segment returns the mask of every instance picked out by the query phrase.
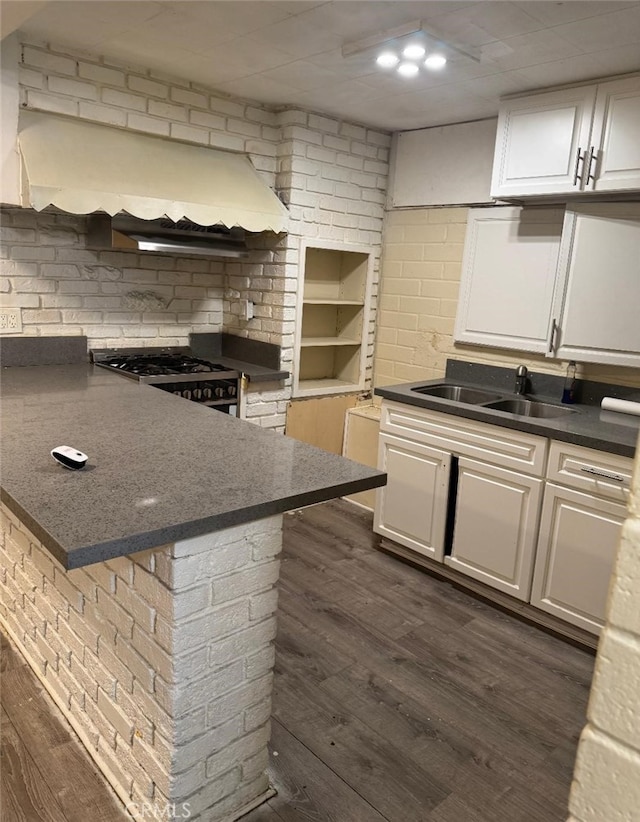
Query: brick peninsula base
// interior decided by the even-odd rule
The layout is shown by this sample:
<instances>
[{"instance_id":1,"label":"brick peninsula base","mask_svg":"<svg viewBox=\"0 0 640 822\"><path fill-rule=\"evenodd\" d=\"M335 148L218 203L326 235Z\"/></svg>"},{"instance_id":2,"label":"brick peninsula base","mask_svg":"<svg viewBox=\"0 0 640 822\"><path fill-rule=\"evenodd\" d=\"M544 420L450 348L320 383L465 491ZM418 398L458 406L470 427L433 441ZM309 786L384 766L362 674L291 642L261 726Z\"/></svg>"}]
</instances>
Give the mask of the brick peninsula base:
<instances>
[{"instance_id":1,"label":"brick peninsula base","mask_svg":"<svg viewBox=\"0 0 640 822\"><path fill-rule=\"evenodd\" d=\"M2 505L0 583L2 592L0 620L132 816L139 819L233 820L270 795L266 773L275 635L276 584L282 540L280 515L67 572L12 513Z\"/></svg>"}]
</instances>

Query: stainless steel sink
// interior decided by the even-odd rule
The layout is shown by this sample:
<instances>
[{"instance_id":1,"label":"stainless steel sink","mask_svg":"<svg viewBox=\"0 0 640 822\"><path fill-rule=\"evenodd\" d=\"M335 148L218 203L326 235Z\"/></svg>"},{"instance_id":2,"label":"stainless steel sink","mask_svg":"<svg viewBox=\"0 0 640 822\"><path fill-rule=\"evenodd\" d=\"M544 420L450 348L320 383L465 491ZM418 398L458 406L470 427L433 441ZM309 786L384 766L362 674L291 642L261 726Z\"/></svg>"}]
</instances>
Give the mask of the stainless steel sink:
<instances>
[{"instance_id":1,"label":"stainless steel sink","mask_svg":"<svg viewBox=\"0 0 640 822\"><path fill-rule=\"evenodd\" d=\"M442 398L468 404L485 404L500 399L501 395L479 389L470 388L465 386L446 384L436 384L438 385L424 386L411 389L414 392L430 396Z\"/></svg>"},{"instance_id":2,"label":"stainless steel sink","mask_svg":"<svg viewBox=\"0 0 640 822\"><path fill-rule=\"evenodd\" d=\"M543 418L554 418L563 416L574 413L573 409L533 400L523 399L504 399L494 402L485 403L484 407L518 415L525 416Z\"/></svg>"}]
</instances>

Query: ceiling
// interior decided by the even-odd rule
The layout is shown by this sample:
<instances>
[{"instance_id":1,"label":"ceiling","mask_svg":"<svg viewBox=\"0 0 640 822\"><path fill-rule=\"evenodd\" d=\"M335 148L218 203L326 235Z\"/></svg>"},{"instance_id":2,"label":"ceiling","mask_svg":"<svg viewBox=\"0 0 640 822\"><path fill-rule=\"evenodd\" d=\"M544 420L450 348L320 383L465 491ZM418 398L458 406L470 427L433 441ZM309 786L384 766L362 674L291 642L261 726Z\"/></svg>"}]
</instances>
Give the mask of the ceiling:
<instances>
[{"instance_id":1,"label":"ceiling","mask_svg":"<svg viewBox=\"0 0 640 822\"><path fill-rule=\"evenodd\" d=\"M509 93L640 70L640 3L611 0L539 0L466 2L462 0L334 0L325 3L314 0L192 0L154 1L52 0L30 3L23 0L3 0L0 9L10 28L19 27L29 38L120 61L189 80L231 95L283 106L294 105L393 131L485 118L497 114L499 97ZM447 48L449 62L443 70L407 79L374 64L375 51L363 51L343 58L342 47L415 21L445 43L460 45L467 54ZM17 20L11 27L12 10Z\"/></svg>"}]
</instances>

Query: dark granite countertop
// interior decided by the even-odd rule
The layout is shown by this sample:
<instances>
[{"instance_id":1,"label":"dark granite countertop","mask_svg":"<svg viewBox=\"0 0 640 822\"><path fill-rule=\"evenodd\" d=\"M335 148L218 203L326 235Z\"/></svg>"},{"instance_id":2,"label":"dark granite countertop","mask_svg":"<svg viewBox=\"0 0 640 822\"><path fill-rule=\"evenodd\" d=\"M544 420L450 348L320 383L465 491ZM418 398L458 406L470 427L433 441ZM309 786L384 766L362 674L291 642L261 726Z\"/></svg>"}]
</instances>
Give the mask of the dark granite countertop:
<instances>
[{"instance_id":1,"label":"dark granite countertop","mask_svg":"<svg viewBox=\"0 0 640 822\"><path fill-rule=\"evenodd\" d=\"M390 400L513 429L629 457L634 457L640 429L640 417L603 411L599 405L575 404L566 407L571 408L573 413L557 418L541 418L521 416L489 408L416 393L413 388L447 383L498 392L502 397L517 398L514 394L496 387L495 383L473 383L448 377L443 379L425 380L411 383L375 388L375 394ZM560 405L557 398L537 394L530 399Z\"/></svg>"},{"instance_id":2,"label":"dark granite countertop","mask_svg":"<svg viewBox=\"0 0 640 822\"><path fill-rule=\"evenodd\" d=\"M385 474L268 430L86 364L4 368L2 372L2 500L66 568L74 568L210 532L384 484ZM70 471L52 461L50 448L69 444L89 455L87 466L79 471Z\"/></svg>"},{"instance_id":3,"label":"dark granite countertop","mask_svg":"<svg viewBox=\"0 0 640 822\"><path fill-rule=\"evenodd\" d=\"M290 376L290 372L285 370L269 368L245 361L231 358L223 355L216 357L216 362L238 371L246 377L249 382L253 384L257 383L282 381Z\"/></svg>"},{"instance_id":4,"label":"dark granite countertop","mask_svg":"<svg viewBox=\"0 0 640 822\"><path fill-rule=\"evenodd\" d=\"M191 333L190 338L190 346L195 355L218 362L242 373L250 383L282 381L290 376L290 372L280 368L281 350L279 346L225 333Z\"/></svg>"}]
</instances>

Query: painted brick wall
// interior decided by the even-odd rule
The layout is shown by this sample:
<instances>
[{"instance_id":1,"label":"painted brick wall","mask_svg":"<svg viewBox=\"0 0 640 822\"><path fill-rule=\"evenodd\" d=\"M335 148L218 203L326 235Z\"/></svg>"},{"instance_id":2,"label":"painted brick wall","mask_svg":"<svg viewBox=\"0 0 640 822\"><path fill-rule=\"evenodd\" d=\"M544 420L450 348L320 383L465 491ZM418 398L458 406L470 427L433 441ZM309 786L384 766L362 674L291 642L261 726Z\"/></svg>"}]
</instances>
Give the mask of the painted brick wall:
<instances>
[{"instance_id":1,"label":"painted brick wall","mask_svg":"<svg viewBox=\"0 0 640 822\"><path fill-rule=\"evenodd\" d=\"M640 456L636 456L628 518L623 528L619 551L611 583L606 624L600 640L588 710L588 723L581 736L570 800L571 821L577 822L633 822L640 817L640 611L637 604L640 600Z\"/></svg>"},{"instance_id":2,"label":"painted brick wall","mask_svg":"<svg viewBox=\"0 0 640 822\"><path fill-rule=\"evenodd\" d=\"M117 338L124 346L133 337L138 344L185 342L188 330L223 330L282 346L282 367L292 367L300 239L316 237L371 246L375 257L374 303L367 335L367 379L371 380L375 323L375 309L390 142L388 134L332 118L293 109L278 112L260 104L223 97L211 89L134 66L104 60L35 42L22 44L19 71L21 105L214 147L246 152L267 184L279 191L291 210L291 230L287 236L264 235L254 239L251 259L245 262L212 263L208 272L200 260L194 267L181 260L159 263L157 280L152 274L157 256L144 254L121 257L86 254L75 261L99 271L92 283L86 269L59 271L65 280L78 280L79 294L66 281L61 294L51 268L46 283L40 270L26 264L63 262L66 252L51 248L41 251L48 259L24 258L12 251L15 235L8 234L4 250L3 301L43 311L66 312L28 314L25 333L56 333L54 325L70 326L59 333L87 333L93 345ZM283 386L261 387L258 397L250 390L251 420L281 430L291 381ZM79 321L71 312L82 309L89 297L100 297L102 317L98 318L98 303L90 303L93 318L88 314ZM255 318L247 322L241 318L241 300L253 301ZM84 230L82 221L55 217L82 237ZM127 265L128 280L104 269ZM130 290L143 296L132 310ZM14 280L20 277L19 287L31 292L14 290ZM21 227L8 221L7 229ZM210 273L216 281L204 282Z\"/></svg>"},{"instance_id":3,"label":"painted brick wall","mask_svg":"<svg viewBox=\"0 0 640 822\"><path fill-rule=\"evenodd\" d=\"M0 302L22 307L23 333L29 335L81 334L88 336L90 347L156 345L186 345L190 331L221 332L223 322L224 266L222 262L122 251L93 251L86 248L86 218L21 209L4 209L1 214L0 236L3 257L0 261Z\"/></svg>"},{"instance_id":4,"label":"painted brick wall","mask_svg":"<svg viewBox=\"0 0 640 822\"><path fill-rule=\"evenodd\" d=\"M453 333L457 304L468 209L456 207L392 210L386 215L375 361L375 385L384 385L443 376L447 358L463 360L513 368L522 363L534 370L550 373L565 374L566 362L546 360L543 356L505 350L454 344ZM637 370L612 366L586 364L581 366L580 376L593 380L640 387L640 374Z\"/></svg>"},{"instance_id":5,"label":"painted brick wall","mask_svg":"<svg viewBox=\"0 0 640 822\"><path fill-rule=\"evenodd\" d=\"M192 819L219 820L267 790L265 774L274 652L276 590L281 534L280 516L67 572L53 558L4 505L0 535L0 620L124 803L133 811L147 801L163 809L167 803L189 804Z\"/></svg>"},{"instance_id":6,"label":"painted brick wall","mask_svg":"<svg viewBox=\"0 0 640 822\"><path fill-rule=\"evenodd\" d=\"M290 238L292 242L291 273L297 277L299 240L303 238L329 240L371 247L374 259L372 299L369 327L364 334L367 346L366 385L371 385L384 208L388 178L391 138L389 134L327 117L295 110L281 112L279 119L282 129L282 141L278 149L279 159L278 188L288 193L291 216Z\"/></svg>"}]
</instances>

